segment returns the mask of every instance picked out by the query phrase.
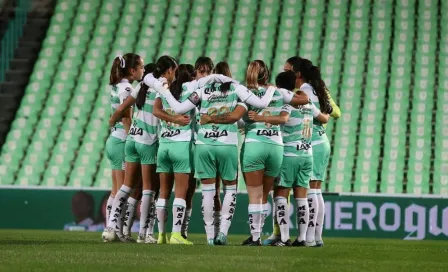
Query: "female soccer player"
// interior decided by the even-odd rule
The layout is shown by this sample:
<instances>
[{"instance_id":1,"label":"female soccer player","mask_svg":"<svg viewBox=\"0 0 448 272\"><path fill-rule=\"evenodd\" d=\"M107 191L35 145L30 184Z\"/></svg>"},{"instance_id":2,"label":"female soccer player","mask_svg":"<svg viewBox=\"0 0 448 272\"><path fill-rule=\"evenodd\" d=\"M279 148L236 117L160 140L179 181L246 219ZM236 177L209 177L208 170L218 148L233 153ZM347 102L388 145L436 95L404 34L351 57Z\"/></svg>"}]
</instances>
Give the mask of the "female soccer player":
<instances>
[{"instance_id":1,"label":"female soccer player","mask_svg":"<svg viewBox=\"0 0 448 272\"><path fill-rule=\"evenodd\" d=\"M282 127L282 133L284 148L281 176L276 185L274 194L275 200L275 204L276 218L280 228L281 236L273 245L276 246L290 246L289 231L288 208L287 197L289 197L289 191L293 188L295 198L297 205L297 221L299 225L299 235L292 245L295 246L305 246L305 240L307 231L309 214L307 198L307 192L313 168L313 161L311 144L311 140L313 128L313 118L322 123L328 123L328 115L322 114L310 100L309 104L303 106L296 109L288 105L282 108L282 114L289 114L289 119ZM294 89L295 75L293 71L280 73L276 79L276 85L290 90Z\"/></svg>"},{"instance_id":2,"label":"female soccer player","mask_svg":"<svg viewBox=\"0 0 448 272\"><path fill-rule=\"evenodd\" d=\"M324 124L318 120L314 120L313 125L312 145L313 149L313 172L310 184L311 189L308 192L308 200L310 207L310 220L306 240L307 246L323 246L322 233L325 209L324 202L321 191L321 185L325 178L331 150L329 141L326 133ZM323 113L327 113L336 118L340 118L340 109L332 100L324 81L322 80L319 68L313 65L310 60L299 58L290 59L292 65L291 69L296 73L296 87L308 94L311 100Z\"/></svg>"},{"instance_id":3,"label":"female soccer player","mask_svg":"<svg viewBox=\"0 0 448 272\"><path fill-rule=\"evenodd\" d=\"M282 89L276 89L273 99L267 108L263 109L255 107L249 107L249 114L243 119L246 123L245 132L246 136L241 153L242 170L246 184L249 197L249 220L251 232L251 237L244 241L242 245L261 245L260 238L264 221L267 215L267 198L275 179L279 176L283 157L283 144L279 124L273 125L269 123L255 121L257 115L268 116L279 116L283 104L290 104L295 106L308 104L308 96L301 92L294 95L292 92ZM269 71L264 62L260 60L255 60L250 63L247 70L246 78L247 86L252 92L258 96L263 95L268 87Z\"/></svg>"},{"instance_id":4,"label":"female soccer player","mask_svg":"<svg viewBox=\"0 0 448 272\"><path fill-rule=\"evenodd\" d=\"M106 143L106 154L112 167L112 192L107 202L108 216L109 221L113 201L118 189L123 185L125 173L124 169L125 153L125 140L131 124L131 113L129 110L124 112L120 121L114 122L111 129L111 133ZM132 53L128 53L123 56L119 55L114 59L111 70L109 83L112 87L111 92L111 104L112 112L116 110L120 104L123 104L133 90L131 83L135 80L141 79L143 74L143 63L141 57ZM121 238L122 221L119 221L116 229L112 230L117 232L117 236Z\"/></svg>"},{"instance_id":5,"label":"female soccer player","mask_svg":"<svg viewBox=\"0 0 448 272\"><path fill-rule=\"evenodd\" d=\"M272 98L274 92L274 88L269 89L261 99L252 94L243 86L230 82L209 84L193 92L188 99L181 103L176 100L169 91L162 87L160 83L155 88L166 100L172 109L178 114L182 114L200 106L201 121L196 142L195 159L196 176L201 179L203 200L202 205L205 228L209 245L215 245L214 216L214 197L216 193L216 177L218 173L223 181L225 189L225 194L222 209L222 215L220 227L220 233L216 239L218 244L226 244L226 237L234 214L236 202L236 177L238 162L237 153L237 130L236 121L240 119L246 110L245 105L237 101L240 100L252 105L262 108L267 106Z\"/></svg>"},{"instance_id":6,"label":"female soccer player","mask_svg":"<svg viewBox=\"0 0 448 272\"><path fill-rule=\"evenodd\" d=\"M115 239L113 229L116 225L117 219L121 217L122 210L127 200L132 189L135 185L137 169L139 164L141 164L143 187L143 193L141 207L140 229L137 241L141 243L145 242L147 228L150 209L150 204L154 198L155 194L154 188L159 187L154 183L158 180L156 177L156 159L158 140L158 120L153 114L153 107L156 93L153 89L148 89L143 102L137 101L137 105L138 111L135 113L133 123L126 144L125 151L126 171L124 184L120 189L114 201L112 211L115 215L110 217L108 229L102 234L105 239L110 241ZM174 78L174 73L177 66L176 62L169 56L161 56L156 63L157 67L153 74L157 78L162 78L168 82L172 82ZM118 119L126 108L124 107L130 107L138 96L134 92L133 99L118 109L111 118L110 123Z\"/></svg>"}]
</instances>

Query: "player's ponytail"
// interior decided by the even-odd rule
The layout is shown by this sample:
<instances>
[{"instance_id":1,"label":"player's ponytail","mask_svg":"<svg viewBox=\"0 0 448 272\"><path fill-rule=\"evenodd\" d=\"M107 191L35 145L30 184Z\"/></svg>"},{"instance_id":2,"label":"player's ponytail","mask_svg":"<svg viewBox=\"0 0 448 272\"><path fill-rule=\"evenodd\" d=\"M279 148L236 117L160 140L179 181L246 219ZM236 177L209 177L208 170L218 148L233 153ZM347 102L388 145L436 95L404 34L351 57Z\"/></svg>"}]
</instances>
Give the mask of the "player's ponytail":
<instances>
[{"instance_id":1,"label":"player's ponytail","mask_svg":"<svg viewBox=\"0 0 448 272\"><path fill-rule=\"evenodd\" d=\"M175 79L171 85L170 86L170 90L174 98L178 100L180 99L182 92L182 86L184 83L189 82L193 80L191 73L192 72L188 69L189 67L185 64L180 64L177 69L175 73Z\"/></svg>"},{"instance_id":2,"label":"player's ponytail","mask_svg":"<svg viewBox=\"0 0 448 272\"><path fill-rule=\"evenodd\" d=\"M230 78L232 78L232 75L229 66L227 62L219 62L216 66L214 70L214 73L217 74L221 74Z\"/></svg>"},{"instance_id":3,"label":"player's ponytail","mask_svg":"<svg viewBox=\"0 0 448 272\"><path fill-rule=\"evenodd\" d=\"M115 85L119 83L124 78L130 75L131 75L131 73L130 69L136 69L138 64L141 59L142 58L138 55L133 53L128 53L123 56L119 55L115 57L111 68L109 84L111 85Z\"/></svg>"},{"instance_id":4,"label":"player's ponytail","mask_svg":"<svg viewBox=\"0 0 448 272\"><path fill-rule=\"evenodd\" d=\"M247 88L250 89L257 89L259 85L265 85L268 83L269 77L269 71L265 63L261 60L253 60L249 65L247 69L246 76L246 80Z\"/></svg>"},{"instance_id":5,"label":"player's ponytail","mask_svg":"<svg viewBox=\"0 0 448 272\"><path fill-rule=\"evenodd\" d=\"M149 88L143 81L141 82L140 83L140 89L137 95L135 105L136 103L136 107L140 110L142 109L146 101L146 96ZM152 63L148 63L150 64L145 65L145 74L144 72L143 78L148 74L154 72L155 68L156 68L156 64Z\"/></svg>"},{"instance_id":6,"label":"player's ponytail","mask_svg":"<svg viewBox=\"0 0 448 272\"><path fill-rule=\"evenodd\" d=\"M156 67L153 73L153 75L155 78L159 78L160 77L171 68L174 69L177 67L177 63L176 62L172 57L166 55L159 58L156 63Z\"/></svg>"}]
</instances>

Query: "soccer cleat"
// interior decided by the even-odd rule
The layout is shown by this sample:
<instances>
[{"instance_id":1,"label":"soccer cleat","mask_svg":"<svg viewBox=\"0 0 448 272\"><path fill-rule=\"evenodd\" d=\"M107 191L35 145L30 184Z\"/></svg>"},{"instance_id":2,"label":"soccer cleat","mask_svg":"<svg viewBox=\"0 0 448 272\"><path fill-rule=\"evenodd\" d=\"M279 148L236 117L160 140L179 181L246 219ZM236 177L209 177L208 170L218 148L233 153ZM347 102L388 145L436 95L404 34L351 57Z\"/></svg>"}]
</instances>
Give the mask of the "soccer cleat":
<instances>
[{"instance_id":1,"label":"soccer cleat","mask_svg":"<svg viewBox=\"0 0 448 272\"><path fill-rule=\"evenodd\" d=\"M285 242L281 241L281 239L277 239L279 240L273 242L271 245L271 246L284 247L291 247L292 245L291 240L289 239Z\"/></svg>"},{"instance_id":2,"label":"soccer cleat","mask_svg":"<svg viewBox=\"0 0 448 272\"><path fill-rule=\"evenodd\" d=\"M214 240L215 239L210 238L212 239L208 239L207 244L210 246L214 246L215 245Z\"/></svg>"},{"instance_id":3,"label":"soccer cleat","mask_svg":"<svg viewBox=\"0 0 448 272\"><path fill-rule=\"evenodd\" d=\"M179 233L172 233L169 243L171 244L184 245L193 245L193 243L189 241L182 237L183 236Z\"/></svg>"},{"instance_id":4,"label":"soccer cleat","mask_svg":"<svg viewBox=\"0 0 448 272\"><path fill-rule=\"evenodd\" d=\"M148 244L157 244L158 242L157 238L156 240L155 237L151 234L147 234L145 238L145 243Z\"/></svg>"},{"instance_id":5,"label":"soccer cleat","mask_svg":"<svg viewBox=\"0 0 448 272\"><path fill-rule=\"evenodd\" d=\"M270 234L272 235L268 237L268 238L263 241L263 245L266 246L272 245L279 240L280 240L280 235Z\"/></svg>"},{"instance_id":6,"label":"soccer cleat","mask_svg":"<svg viewBox=\"0 0 448 272\"><path fill-rule=\"evenodd\" d=\"M139 234L137 239L137 243L141 244L145 243L145 236L143 234Z\"/></svg>"},{"instance_id":7,"label":"soccer cleat","mask_svg":"<svg viewBox=\"0 0 448 272\"><path fill-rule=\"evenodd\" d=\"M215 240L215 245L226 245L227 243L227 236L223 234L225 233L219 232Z\"/></svg>"},{"instance_id":8,"label":"soccer cleat","mask_svg":"<svg viewBox=\"0 0 448 272\"><path fill-rule=\"evenodd\" d=\"M260 238L255 241L252 240L252 237L249 242L246 244L244 245L249 246L262 246L261 241L261 239Z\"/></svg>"},{"instance_id":9,"label":"soccer cleat","mask_svg":"<svg viewBox=\"0 0 448 272\"><path fill-rule=\"evenodd\" d=\"M323 247L324 245L324 243L321 239L320 241L316 241L316 247Z\"/></svg>"},{"instance_id":10,"label":"soccer cleat","mask_svg":"<svg viewBox=\"0 0 448 272\"><path fill-rule=\"evenodd\" d=\"M113 228L106 228L102 234L102 238L104 242L113 242L117 239L117 235Z\"/></svg>"},{"instance_id":11,"label":"soccer cleat","mask_svg":"<svg viewBox=\"0 0 448 272\"><path fill-rule=\"evenodd\" d=\"M306 241L306 246L309 247L316 247L316 242L314 241L310 242Z\"/></svg>"},{"instance_id":12,"label":"soccer cleat","mask_svg":"<svg viewBox=\"0 0 448 272\"><path fill-rule=\"evenodd\" d=\"M157 244L168 244L169 242L167 238L166 233L159 233L158 238Z\"/></svg>"},{"instance_id":13,"label":"soccer cleat","mask_svg":"<svg viewBox=\"0 0 448 272\"><path fill-rule=\"evenodd\" d=\"M251 236L248 238L244 241L243 241L242 245L247 245L251 243L252 241L252 236Z\"/></svg>"},{"instance_id":14,"label":"soccer cleat","mask_svg":"<svg viewBox=\"0 0 448 272\"><path fill-rule=\"evenodd\" d=\"M303 241L299 241L296 239L292 244L293 247L306 247L306 243L303 239Z\"/></svg>"},{"instance_id":15,"label":"soccer cleat","mask_svg":"<svg viewBox=\"0 0 448 272\"><path fill-rule=\"evenodd\" d=\"M124 234L124 241L122 242L129 243L136 243L136 240L133 238L132 237L130 234L126 234L125 236Z\"/></svg>"}]
</instances>

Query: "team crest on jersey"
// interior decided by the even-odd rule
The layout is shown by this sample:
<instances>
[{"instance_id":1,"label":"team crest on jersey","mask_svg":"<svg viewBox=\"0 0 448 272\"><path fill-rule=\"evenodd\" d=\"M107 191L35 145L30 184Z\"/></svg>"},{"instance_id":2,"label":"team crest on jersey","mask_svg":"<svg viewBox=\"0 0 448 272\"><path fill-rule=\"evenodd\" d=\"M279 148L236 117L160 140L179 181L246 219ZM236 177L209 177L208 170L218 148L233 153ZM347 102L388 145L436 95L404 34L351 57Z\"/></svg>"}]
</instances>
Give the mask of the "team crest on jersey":
<instances>
[{"instance_id":1,"label":"team crest on jersey","mask_svg":"<svg viewBox=\"0 0 448 272\"><path fill-rule=\"evenodd\" d=\"M129 92L131 92L131 88L130 87L126 87L125 90Z\"/></svg>"}]
</instances>

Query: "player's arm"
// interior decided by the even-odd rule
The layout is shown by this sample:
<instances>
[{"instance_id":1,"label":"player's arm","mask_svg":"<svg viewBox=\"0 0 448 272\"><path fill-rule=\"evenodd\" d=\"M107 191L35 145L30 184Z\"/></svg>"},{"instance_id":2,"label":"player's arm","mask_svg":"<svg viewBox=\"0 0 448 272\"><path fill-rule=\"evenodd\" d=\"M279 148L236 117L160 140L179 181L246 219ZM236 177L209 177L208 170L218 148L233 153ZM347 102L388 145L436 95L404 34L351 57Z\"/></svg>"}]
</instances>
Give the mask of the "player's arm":
<instances>
[{"instance_id":1,"label":"player's arm","mask_svg":"<svg viewBox=\"0 0 448 272\"><path fill-rule=\"evenodd\" d=\"M271 101L275 91L275 87L271 86L266 90L266 92L263 97L260 98L249 91L246 87L242 85L238 85L235 90L236 93L238 97L241 101L254 107L262 109L267 107Z\"/></svg>"},{"instance_id":2,"label":"player's arm","mask_svg":"<svg viewBox=\"0 0 448 272\"><path fill-rule=\"evenodd\" d=\"M294 107L296 107L300 105L305 105L309 103L309 99L308 95L304 92L299 90L299 91L295 93L282 88L277 89L281 94L285 103L290 105Z\"/></svg>"},{"instance_id":3,"label":"player's arm","mask_svg":"<svg viewBox=\"0 0 448 272\"><path fill-rule=\"evenodd\" d=\"M330 116L329 114L325 114L320 111L313 103L312 106L312 110L314 119L315 119L324 124L328 123Z\"/></svg>"},{"instance_id":4,"label":"player's arm","mask_svg":"<svg viewBox=\"0 0 448 272\"><path fill-rule=\"evenodd\" d=\"M182 126L188 125L190 123L190 119L188 116L182 115L174 115L174 116L169 114L164 110L163 109L161 98L156 98L154 104L153 111L153 115L160 119L165 121L167 122L174 123L178 124Z\"/></svg>"},{"instance_id":5,"label":"player's arm","mask_svg":"<svg viewBox=\"0 0 448 272\"><path fill-rule=\"evenodd\" d=\"M162 85L162 83L160 82L154 84L154 89L162 96L164 97L170 106L171 109L177 114L183 114L195 108L197 104L199 104L201 99L200 94L202 93L201 89L198 90L192 93L188 99L182 102L177 101L172 95L168 88L167 89L167 85Z\"/></svg>"},{"instance_id":6,"label":"player's arm","mask_svg":"<svg viewBox=\"0 0 448 272\"><path fill-rule=\"evenodd\" d=\"M249 111L248 114L249 119L255 122L261 122L268 123L274 125L280 125L284 124L288 121L289 117L289 113L285 111L282 111L279 115L275 116L266 116L260 115L256 112L252 111Z\"/></svg>"},{"instance_id":7,"label":"player's arm","mask_svg":"<svg viewBox=\"0 0 448 272\"><path fill-rule=\"evenodd\" d=\"M136 99L132 96L130 94L123 102L112 115L109 120L109 126L111 127L115 126L116 122L118 122L121 118L126 130L128 131L130 129L126 127L125 122L129 122L129 128L130 126L131 120L130 122L131 116L131 106L135 103ZM125 120L122 119L129 119L129 121Z\"/></svg>"},{"instance_id":8,"label":"player's arm","mask_svg":"<svg viewBox=\"0 0 448 272\"><path fill-rule=\"evenodd\" d=\"M214 115L212 116L205 114L201 115L201 119L200 121L201 125L208 124L206 123L225 124L232 124L236 122L241 119L244 114L247 110L247 108L241 104L238 104L236 108L231 112L223 114Z\"/></svg>"},{"instance_id":9,"label":"player's arm","mask_svg":"<svg viewBox=\"0 0 448 272\"><path fill-rule=\"evenodd\" d=\"M326 90L328 97L330 105L332 108L333 109L330 115L332 117L336 119L340 118L341 116L341 111L339 107L332 98L328 89L326 89Z\"/></svg>"}]
</instances>

